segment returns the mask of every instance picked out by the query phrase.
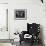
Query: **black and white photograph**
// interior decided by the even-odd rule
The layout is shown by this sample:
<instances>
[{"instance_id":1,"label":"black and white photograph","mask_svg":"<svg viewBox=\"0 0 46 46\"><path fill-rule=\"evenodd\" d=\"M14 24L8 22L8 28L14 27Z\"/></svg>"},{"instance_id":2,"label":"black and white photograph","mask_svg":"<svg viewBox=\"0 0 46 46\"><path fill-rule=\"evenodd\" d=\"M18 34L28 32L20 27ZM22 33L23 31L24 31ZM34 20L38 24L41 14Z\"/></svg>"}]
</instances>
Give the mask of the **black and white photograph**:
<instances>
[{"instance_id":1,"label":"black and white photograph","mask_svg":"<svg viewBox=\"0 0 46 46\"><path fill-rule=\"evenodd\" d=\"M0 46L46 46L46 0L0 0Z\"/></svg>"},{"instance_id":2,"label":"black and white photograph","mask_svg":"<svg viewBox=\"0 0 46 46\"><path fill-rule=\"evenodd\" d=\"M27 18L27 9L18 9L14 10L15 12L14 11L15 17L15 19L18 20L26 20Z\"/></svg>"}]
</instances>

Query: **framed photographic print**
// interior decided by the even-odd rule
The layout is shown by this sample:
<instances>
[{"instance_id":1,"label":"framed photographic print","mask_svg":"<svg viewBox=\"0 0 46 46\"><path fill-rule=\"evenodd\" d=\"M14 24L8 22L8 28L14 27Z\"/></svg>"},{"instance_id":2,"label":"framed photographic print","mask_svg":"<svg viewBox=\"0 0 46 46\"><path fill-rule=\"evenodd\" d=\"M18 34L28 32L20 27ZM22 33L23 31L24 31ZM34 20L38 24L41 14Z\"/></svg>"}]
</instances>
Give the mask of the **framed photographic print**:
<instances>
[{"instance_id":1,"label":"framed photographic print","mask_svg":"<svg viewBox=\"0 0 46 46\"><path fill-rule=\"evenodd\" d=\"M15 19L20 20L26 20L27 18L27 10L25 9L16 9L15 12Z\"/></svg>"}]
</instances>

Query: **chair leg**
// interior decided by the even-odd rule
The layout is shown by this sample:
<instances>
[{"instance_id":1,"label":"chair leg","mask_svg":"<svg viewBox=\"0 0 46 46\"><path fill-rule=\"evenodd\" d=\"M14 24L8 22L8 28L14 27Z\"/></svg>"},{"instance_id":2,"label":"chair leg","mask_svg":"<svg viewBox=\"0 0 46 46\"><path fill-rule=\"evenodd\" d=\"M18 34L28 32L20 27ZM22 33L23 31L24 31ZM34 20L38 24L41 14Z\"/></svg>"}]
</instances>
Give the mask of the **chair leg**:
<instances>
[{"instance_id":1,"label":"chair leg","mask_svg":"<svg viewBox=\"0 0 46 46\"><path fill-rule=\"evenodd\" d=\"M20 44L21 46L21 42L20 40Z\"/></svg>"},{"instance_id":2,"label":"chair leg","mask_svg":"<svg viewBox=\"0 0 46 46\"><path fill-rule=\"evenodd\" d=\"M34 42L32 38L31 45L29 46L33 46Z\"/></svg>"}]
</instances>

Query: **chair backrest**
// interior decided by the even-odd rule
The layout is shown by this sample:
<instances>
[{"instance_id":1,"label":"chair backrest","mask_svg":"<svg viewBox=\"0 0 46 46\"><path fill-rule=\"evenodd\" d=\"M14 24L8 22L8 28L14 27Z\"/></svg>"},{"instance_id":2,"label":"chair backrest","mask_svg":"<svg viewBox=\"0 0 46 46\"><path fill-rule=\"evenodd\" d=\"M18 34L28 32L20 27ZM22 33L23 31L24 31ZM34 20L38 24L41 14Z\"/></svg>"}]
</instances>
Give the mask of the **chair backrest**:
<instances>
[{"instance_id":1,"label":"chair backrest","mask_svg":"<svg viewBox=\"0 0 46 46\"><path fill-rule=\"evenodd\" d=\"M28 33L32 35L33 33L35 35L39 33L40 31L40 24L33 23L31 24L27 23L27 27Z\"/></svg>"}]
</instances>

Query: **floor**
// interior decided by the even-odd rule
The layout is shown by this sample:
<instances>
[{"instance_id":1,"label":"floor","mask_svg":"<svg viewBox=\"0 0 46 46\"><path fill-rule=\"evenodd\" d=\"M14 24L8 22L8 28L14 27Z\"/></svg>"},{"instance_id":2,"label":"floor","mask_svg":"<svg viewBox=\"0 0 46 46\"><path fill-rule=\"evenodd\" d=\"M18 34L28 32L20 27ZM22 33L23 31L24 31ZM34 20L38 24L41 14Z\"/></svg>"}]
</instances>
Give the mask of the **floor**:
<instances>
[{"instance_id":1,"label":"floor","mask_svg":"<svg viewBox=\"0 0 46 46\"><path fill-rule=\"evenodd\" d=\"M0 43L0 46L17 46L15 45L10 44L12 43ZM17 45L18 46L32 46L29 44L24 42L23 41L21 45ZM41 45L32 45L35 46L43 46Z\"/></svg>"},{"instance_id":2,"label":"floor","mask_svg":"<svg viewBox=\"0 0 46 46\"><path fill-rule=\"evenodd\" d=\"M27 46L31 46L31 43L27 41L23 41L22 40L21 45L20 44L20 42L15 42L15 44L13 45L10 43L0 43L0 46ZM32 45L35 46L43 46L40 44L41 45L36 44Z\"/></svg>"},{"instance_id":3,"label":"floor","mask_svg":"<svg viewBox=\"0 0 46 46\"><path fill-rule=\"evenodd\" d=\"M0 46L13 46L9 43L0 43Z\"/></svg>"},{"instance_id":4,"label":"floor","mask_svg":"<svg viewBox=\"0 0 46 46\"><path fill-rule=\"evenodd\" d=\"M24 42L23 41L21 45L18 46L32 46L29 44ZM35 46L44 46L40 44L41 45L37 44L32 45Z\"/></svg>"}]
</instances>

